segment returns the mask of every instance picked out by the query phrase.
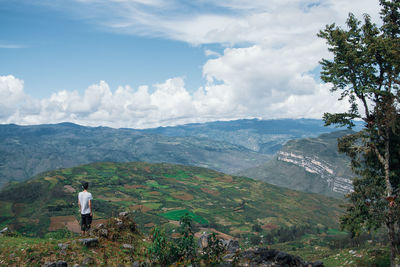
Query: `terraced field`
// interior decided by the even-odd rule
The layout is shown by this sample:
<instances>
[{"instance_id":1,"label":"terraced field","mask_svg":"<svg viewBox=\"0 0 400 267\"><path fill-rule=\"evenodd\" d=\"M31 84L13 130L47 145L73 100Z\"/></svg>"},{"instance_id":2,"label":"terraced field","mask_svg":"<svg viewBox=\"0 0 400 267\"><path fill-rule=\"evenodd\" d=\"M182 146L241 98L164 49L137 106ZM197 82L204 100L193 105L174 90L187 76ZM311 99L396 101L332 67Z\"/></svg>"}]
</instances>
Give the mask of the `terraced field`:
<instances>
[{"instance_id":1,"label":"terraced field","mask_svg":"<svg viewBox=\"0 0 400 267\"><path fill-rule=\"evenodd\" d=\"M199 231L208 229L235 237L243 237L251 235L261 235L275 229L306 225L323 229L336 228L341 210L338 206L342 201L318 195L299 192L281 188L243 177L232 176L204 168L165 164L131 163L97 163L66 169L61 169L41 174L25 182L8 184L0 193L0 227L7 225L25 234L40 235L59 229L76 230L76 220L80 220L77 204L77 194L81 189L81 181L88 181L90 185L89 190L94 195L94 220L102 220L123 211L134 211L135 220L144 232L155 225L163 225L168 232L173 230L182 214L189 213L193 218Z\"/></svg>"}]
</instances>

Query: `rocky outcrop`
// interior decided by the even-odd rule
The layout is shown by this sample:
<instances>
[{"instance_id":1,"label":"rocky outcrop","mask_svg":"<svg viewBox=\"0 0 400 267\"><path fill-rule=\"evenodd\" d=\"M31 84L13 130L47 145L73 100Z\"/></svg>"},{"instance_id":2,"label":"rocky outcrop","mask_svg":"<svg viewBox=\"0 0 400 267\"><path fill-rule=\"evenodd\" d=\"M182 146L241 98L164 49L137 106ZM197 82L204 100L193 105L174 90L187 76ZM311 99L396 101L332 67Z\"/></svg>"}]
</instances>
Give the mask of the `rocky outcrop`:
<instances>
[{"instance_id":1,"label":"rocky outcrop","mask_svg":"<svg viewBox=\"0 0 400 267\"><path fill-rule=\"evenodd\" d=\"M257 248L255 249L249 249L244 251L239 254L239 266L265 266L278 267L282 266L293 267L324 267L323 263L318 261L316 262L307 262L303 260L298 256L294 256L290 254L276 250L272 249L264 248Z\"/></svg>"},{"instance_id":2,"label":"rocky outcrop","mask_svg":"<svg viewBox=\"0 0 400 267\"><path fill-rule=\"evenodd\" d=\"M288 152L280 151L277 155L278 161L288 162L302 168L307 172L319 175L322 179L326 181L329 187L335 192L343 194L346 194L353 191L352 181L350 178L337 176L338 175L331 164L314 156L310 156L295 152Z\"/></svg>"}]
</instances>

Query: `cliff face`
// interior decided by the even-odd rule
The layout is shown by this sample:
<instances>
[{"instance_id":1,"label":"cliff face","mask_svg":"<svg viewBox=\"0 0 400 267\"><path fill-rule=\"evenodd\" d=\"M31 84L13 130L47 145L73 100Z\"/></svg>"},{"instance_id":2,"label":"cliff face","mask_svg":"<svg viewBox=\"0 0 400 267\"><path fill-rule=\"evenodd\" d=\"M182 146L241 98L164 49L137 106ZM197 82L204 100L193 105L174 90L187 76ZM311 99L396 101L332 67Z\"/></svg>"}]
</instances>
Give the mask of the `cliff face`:
<instances>
[{"instance_id":1,"label":"cliff face","mask_svg":"<svg viewBox=\"0 0 400 267\"><path fill-rule=\"evenodd\" d=\"M349 133L349 131L340 131L322 135L317 138L307 138L289 141L283 147L275 156L273 159L263 165L240 172L239 174L253 178L265 181L272 184L306 192L312 192L340 198L353 190L352 181L354 175L350 168L350 159L345 155L338 152L337 147L337 138Z\"/></svg>"},{"instance_id":2,"label":"cliff face","mask_svg":"<svg viewBox=\"0 0 400 267\"><path fill-rule=\"evenodd\" d=\"M341 194L346 194L353 191L353 187L351 178L347 177L340 177L334 168L340 166L334 166L326 161L322 160L315 156L308 156L302 155L297 152L297 154L292 152L286 152L280 151L277 155L277 160L290 163L302 168L307 172L319 175L321 179L327 183L329 188L334 192Z\"/></svg>"}]
</instances>

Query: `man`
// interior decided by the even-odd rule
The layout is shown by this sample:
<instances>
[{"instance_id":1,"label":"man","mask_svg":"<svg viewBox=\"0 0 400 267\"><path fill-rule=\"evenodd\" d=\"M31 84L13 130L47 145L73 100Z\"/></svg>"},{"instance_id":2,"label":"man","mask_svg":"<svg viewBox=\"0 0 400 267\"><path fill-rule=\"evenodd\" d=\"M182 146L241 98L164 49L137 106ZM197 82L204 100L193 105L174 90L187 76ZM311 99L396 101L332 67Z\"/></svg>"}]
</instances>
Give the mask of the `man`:
<instances>
[{"instance_id":1,"label":"man","mask_svg":"<svg viewBox=\"0 0 400 267\"><path fill-rule=\"evenodd\" d=\"M92 200L93 199L91 193L87 191L88 187L88 182L84 182L82 183L83 191L78 194L78 204L81 214L81 225L82 235L85 235L86 233L90 228L92 220L92 214L93 216L92 210L93 208L91 199Z\"/></svg>"}]
</instances>

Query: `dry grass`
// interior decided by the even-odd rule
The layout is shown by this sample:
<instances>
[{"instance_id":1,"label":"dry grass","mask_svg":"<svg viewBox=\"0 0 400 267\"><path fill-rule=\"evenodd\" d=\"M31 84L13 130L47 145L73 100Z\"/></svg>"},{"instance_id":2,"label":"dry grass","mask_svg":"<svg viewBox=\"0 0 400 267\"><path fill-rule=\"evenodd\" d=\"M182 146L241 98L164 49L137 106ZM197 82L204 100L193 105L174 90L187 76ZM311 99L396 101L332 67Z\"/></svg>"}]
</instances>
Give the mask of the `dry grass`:
<instances>
[{"instance_id":1,"label":"dry grass","mask_svg":"<svg viewBox=\"0 0 400 267\"><path fill-rule=\"evenodd\" d=\"M67 229L72 232L77 233L81 232L80 231L80 226L77 220L74 216L55 216L50 218L50 225L48 229L49 231L53 231L63 229Z\"/></svg>"},{"instance_id":2,"label":"dry grass","mask_svg":"<svg viewBox=\"0 0 400 267\"><path fill-rule=\"evenodd\" d=\"M212 189L206 188L201 188L202 191L211 195L216 196L220 195L221 194L217 191Z\"/></svg>"},{"instance_id":3,"label":"dry grass","mask_svg":"<svg viewBox=\"0 0 400 267\"><path fill-rule=\"evenodd\" d=\"M69 185L65 185L63 191L66 193L75 193L76 191L73 187Z\"/></svg>"},{"instance_id":4,"label":"dry grass","mask_svg":"<svg viewBox=\"0 0 400 267\"><path fill-rule=\"evenodd\" d=\"M147 212L153 209L149 208L151 207L147 207L143 205L135 205L130 207L132 208L130 209L134 210L138 210L142 212Z\"/></svg>"},{"instance_id":5,"label":"dry grass","mask_svg":"<svg viewBox=\"0 0 400 267\"><path fill-rule=\"evenodd\" d=\"M188 201L189 200L193 200L193 195L183 192L177 192L172 194L171 195L171 196L177 199Z\"/></svg>"}]
</instances>

